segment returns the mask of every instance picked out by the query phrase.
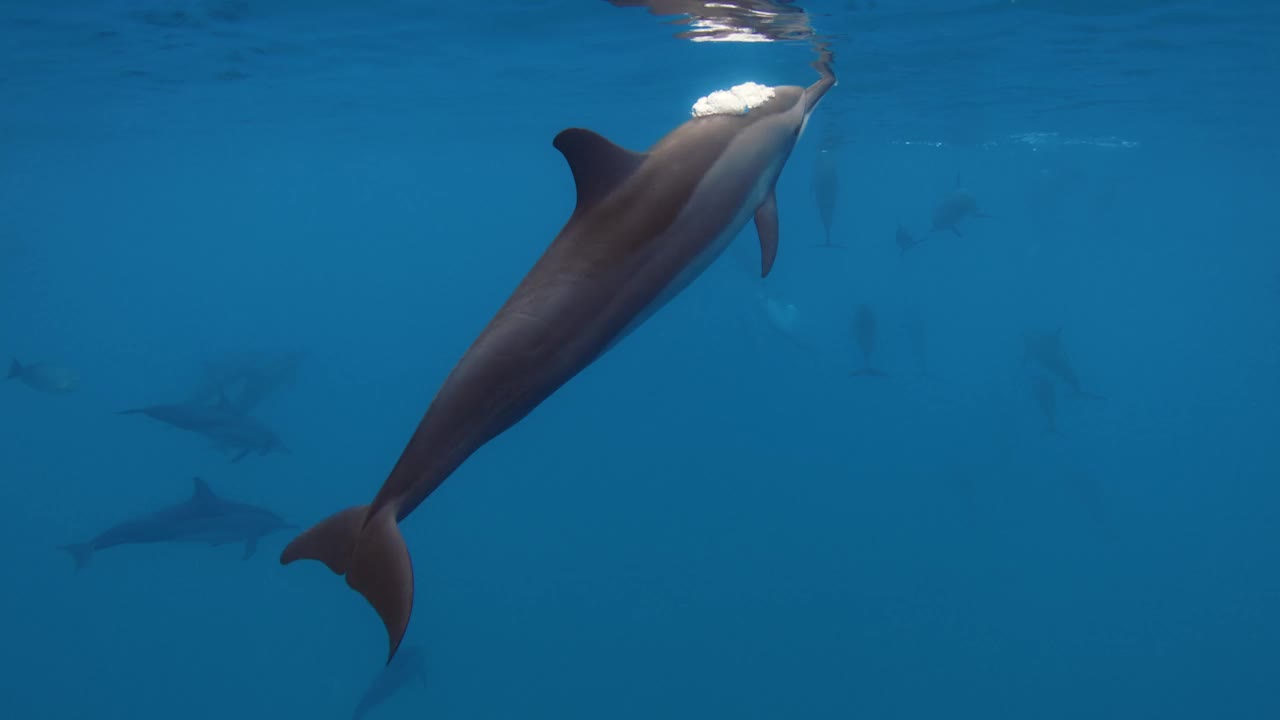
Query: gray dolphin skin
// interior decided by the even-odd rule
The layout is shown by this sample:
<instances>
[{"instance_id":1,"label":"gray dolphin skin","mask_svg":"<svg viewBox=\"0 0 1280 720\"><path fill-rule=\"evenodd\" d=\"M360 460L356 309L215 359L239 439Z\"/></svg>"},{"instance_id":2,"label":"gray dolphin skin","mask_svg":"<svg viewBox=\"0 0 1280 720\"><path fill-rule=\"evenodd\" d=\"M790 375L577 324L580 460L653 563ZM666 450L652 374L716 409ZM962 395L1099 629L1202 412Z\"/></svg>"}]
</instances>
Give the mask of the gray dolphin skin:
<instances>
[{"instance_id":1,"label":"gray dolphin skin","mask_svg":"<svg viewBox=\"0 0 1280 720\"><path fill-rule=\"evenodd\" d=\"M888 374L871 366L871 360L876 348L877 338L877 322L874 312L870 306L865 304L859 304L855 310L855 315L852 328L856 341L864 360L863 367L853 371L849 374L856 376L886 377Z\"/></svg>"},{"instance_id":2,"label":"gray dolphin skin","mask_svg":"<svg viewBox=\"0 0 1280 720\"><path fill-rule=\"evenodd\" d=\"M762 251L762 276L769 274L777 252L778 220L774 186L813 110L836 81L827 51L813 65L822 76L811 87L781 86L764 103L744 113L694 116L642 153L625 150L590 130L574 128L561 131L552 142L567 161L577 188L576 206L565 225L448 375L373 501L338 512L298 536L280 555L283 565L307 558L320 561L365 597L382 619L389 637L389 663L408 628L415 586L410 557L398 525L479 448L523 419L550 395L601 356L696 278L754 216Z\"/></svg>"},{"instance_id":3,"label":"gray dolphin skin","mask_svg":"<svg viewBox=\"0 0 1280 720\"><path fill-rule=\"evenodd\" d=\"M87 542L62 546L74 559L77 571L84 568L94 553L108 548L130 544L176 543L218 545L244 543L243 560L253 556L260 539L275 532L295 527L267 509L222 498L214 494L203 480L197 477L193 479L194 488L191 497L184 502L122 522L107 529Z\"/></svg>"},{"instance_id":4,"label":"gray dolphin skin","mask_svg":"<svg viewBox=\"0 0 1280 720\"><path fill-rule=\"evenodd\" d=\"M839 184L836 152L835 148L820 148L815 163L814 191L821 221L824 228L824 242L817 246L823 247L841 247L831 242L831 228L837 201Z\"/></svg>"},{"instance_id":5,"label":"gray dolphin skin","mask_svg":"<svg viewBox=\"0 0 1280 720\"><path fill-rule=\"evenodd\" d=\"M1058 328L1052 333L1031 332L1024 334L1024 365L1028 360L1033 361L1068 385L1077 396L1101 400L1101 397L1084 391L1081 387L1080 380L1061 339L1062 329Z\"/></svg>"},{"instance_id":6,"label":"gray dolphin skin","mask_svg":"<svg viewBox=\"0 0 1280 720\"><path fill-rule=\"evenodd\" d=\"M370 710L388 700L412 681L416 681L423 688L427 686L426 673L426 658L424 650L420 646L406 644L400 650L392 662L382 668L363 694L352 715L352 720L361 720Z\"/></svg>"},{"instance_id":7,"label":"gray dolphin skin","mask_svg":"<svg viewBox=\"0 0 1280 720\"><path fill-rule=\"evenodd\" d=\"M275 432L258 421L226 405L206 405L182 403L155 405L121 411L117 415L141 414L174 427L201 435L213 440L216 448L236 452L231 462L237 462L255 452L263 456L273 452L288 453L288 449Z\"/></svg>"},{"instance_id":8,"label":"gray dolphin skin","mask_svg":"<svg viewBox=\"0 0 1280 720\"><path fill-rule=\"evenodd\" d=\"M77 371L58 364L47 362L24 364L12 358L7 379L16 380L33 389L49 394L58 395L72 392L78 388L80 379Z\"/></svg>"}]
</instances>

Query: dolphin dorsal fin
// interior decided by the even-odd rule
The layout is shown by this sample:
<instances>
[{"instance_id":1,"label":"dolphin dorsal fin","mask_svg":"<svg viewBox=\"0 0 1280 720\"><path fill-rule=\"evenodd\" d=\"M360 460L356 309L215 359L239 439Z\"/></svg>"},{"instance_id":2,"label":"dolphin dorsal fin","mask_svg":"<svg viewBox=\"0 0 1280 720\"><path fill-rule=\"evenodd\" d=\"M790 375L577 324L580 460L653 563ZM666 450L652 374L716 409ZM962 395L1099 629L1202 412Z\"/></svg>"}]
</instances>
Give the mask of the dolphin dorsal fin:
<instances>
[{"instance_id":1,"label":"dolphin dorsal fin","mask_svg":"<svg viewBox=\"0 0 1280 720\"><path fill-rule=\"evenodd\" d=\"M194 477L193 482L194 486L191 500L195 503L208 503L216 501L218 498L211 490L205 481L198 477Z\"/></svg>"},{"instance_id":2,"label":"dolphin dorsal fin","mask_svg":"<svg viewBox=\"0 0 1280 720\"><path fill-rule=\"evenodd\" d=\"M582 128L572 128L561 131L552 143L564 156L574 177L577 194L576 214L598 203L611 192L643 163L648 154L630 151L615 144L599 134Z\"/></svg>"}]
</instances>

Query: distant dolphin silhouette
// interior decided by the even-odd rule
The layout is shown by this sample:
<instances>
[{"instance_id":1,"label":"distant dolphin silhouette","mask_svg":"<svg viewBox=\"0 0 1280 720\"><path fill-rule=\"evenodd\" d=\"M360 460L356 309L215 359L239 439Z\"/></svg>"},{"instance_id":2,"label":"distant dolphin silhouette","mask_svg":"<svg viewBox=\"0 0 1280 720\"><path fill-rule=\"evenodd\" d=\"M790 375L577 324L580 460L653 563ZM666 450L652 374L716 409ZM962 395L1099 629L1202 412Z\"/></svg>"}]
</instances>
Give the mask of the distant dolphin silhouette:
<instances>
[{"instance_id":1,"label":"distant dolphin silhouette","mask_svg":"<svg viewBox=\"0 0 1280 720\"><path fill-rule=\"evenodd\" d=\"M842 247L831 242L831 229L837 202L839 182L838 171L838 162L835 148L821 148L818 153L815 163L814 191L820 217L824 230L824 242L816 245L820 247Z\"/></svg>"},{"instance_id":2,"label":"distant dolphin silhouette","mask_svg":"<svg viewBox=\"0 0 1280 720\"><path fill-rule=\"evenodd\" d=\"M779 233L775 184L816 105L836 82L827 52L814 65L822 77L810 86L766 87L746 84L702 98L694 107L694 117L673 130L643 154L626 150L588 129L562 130L553 143L570 165L577 191L576 207L564 227L449 374L372 503L341 510L300 535L280 555L283 565L305 558L321 561L375 607L389 635L389 662L405 634L412 610L414 587L411 559L398 525L479 448L520 421L560 387L607 352L695 279L754 217L761 248L761 276L767 276L775 260Z\"/></svg>"},{"instance_id":3,"label":"distant dolphin silhouette","mask_svg":"<svg viewBox=\"0 0 1280 720\"><path fill-rule=\"evenodd\" d=\"M872 367L871 362L877 343L877 322L873 311L868 304L859 304L855 310L855 315L852 328L855 340L863 356L863 367L853 371L849 374L856 376L863 376L886 377L887 373Z\"/></svg>"},{"instance_id":4,"label":"distant dolphin silhouette","mask_svg":"<svg viewBox=\"0 0 1280 720\"><path fill-rule=\"evenodd\" d=\"M363 694L353 713L352 720L360 720L372 709L396 694L408 683L415 680L425 689L427 683L424 650L416 645L404 645L397 654L392 662L382 668Z\"/></svg>"},{"instance_id":5,"label":"distant dolphin silhouette","mask_svg":"<svg viewBox=\"0 0 1280 720\"><path fill-rule=\"evenodd\" d=\"M28 387L48 394L59 395L72 392L79 387L80 377L78 372L56 363L47 362L24 364L12 358L7 379L16 379Z\"/></svg>"},{"instance_id":6,"label":"distant dolphin silhouette","mask_svg":"<svg viewBox=\"0 0 1280 720\"><path fill-rule=\"evenodd\" d=\"M1033 361L1049 372L1055 375L1070 387L1076 396L1094 399L1103 399L1099 396L1082 390L1079 378L1061 339L1062 328L1058 328L1052 333L1029 332L1024 334L1024 366L1027 361Z\"/></svg>"},{"instance_id":7,"label":"distant dolphin silhouette","mask_svg":"<svg viewBox=\"0 0 1280 720\"><path fill-rule=\"evenodd\" d=\"M213 440L217 449L235 451L233 462L237 462L255 452L262 456L273 452L288 453L288 449L275 432L258 421L224 404L214 405L183 404L162 404L124 410L117 413L122 415L141 414L174 427L201 435Z\"/></svg>"},{"instance_id":8,"label":"distant dolphin silhouette","mask_svg":"<svg viewBox=\"0 0 1280 720\"><path fill-rule=\"evenodd\" d=\"M932 216L930 233L945 230L950 230L958 237L962 236L958 226L960 222L969 217L988 218L993 217L980 210L976 199L972 194L961 188L960 178L957 174L955 189L935 208Z\"/></svg>"},{"instance_id":9,"label":"distant dolphin silhouette","mask_svg":"<svg viewBox=\"0 0 1280 720\"><path fill-rule=\"evenodd\" d=\"M94 553L108 548L129 544L182 543L217 545L244 543L242 558L247 559L253 555L260 539L274 532L295 527L266 509L218 497L201 478L195 478L192 496L184 502L119 523L100 533L87 542L68 545L59 548L72 555L78 571L86 566Z\"/></svg>"}]
</instances>

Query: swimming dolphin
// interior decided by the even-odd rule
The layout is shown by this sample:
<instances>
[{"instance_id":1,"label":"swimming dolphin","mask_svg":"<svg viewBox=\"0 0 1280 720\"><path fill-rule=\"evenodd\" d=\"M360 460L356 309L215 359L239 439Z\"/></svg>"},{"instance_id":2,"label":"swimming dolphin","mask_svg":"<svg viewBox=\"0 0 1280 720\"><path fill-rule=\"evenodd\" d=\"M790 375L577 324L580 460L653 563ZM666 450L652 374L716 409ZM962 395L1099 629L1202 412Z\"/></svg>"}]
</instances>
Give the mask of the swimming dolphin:
<instances>
[{"instance_id":1,"label":"swimming dolphin","mask_svg":"<svg viewBox=\"0 0 1280 720\"><path fill-rule=\"evenodd\" d=\"M839 182L836 152L834 148L821 148L818 153L815 163L814 191L821 221L824 227L825 239L818 247L842 247L831 242L831 228L837 200Z\"/></svg>"},{"instance_id":2,"label":"swimming dolphin","mask_svg":"<svg viewBox=\"0 0 1280 720\"><path fill-rule=\"evenodd\" d=\"M411 559L398 525L474 452L524 418L550 395L609 350L695 279L754 217L762 253L761 276L767 276L775 260L778 238L778 215L774 186L813 110L836 81L827 52L813 64L822 77L809 87L743 85L699 99L690 118L643 153L626 150L590 130L574 128L561 131L552 143L566 158L577 188L576 205L566 224L448 375L372 503L339 511L298 536L281 554L282 565L306 558L320 561L366 598L382 619L389 637L388 662L395 654L410 620L414 591Z\"/></svg>"},{"instance_id":3,"label":"swimming dolphin","mask_svg":"<svg viewBox=\"0 0 1280 720\"><path fill-rule=\"evenodd\" d=\"M254 452L265 455L275 452L287 453L288 450L275 432L250 416L241 414L223 402L218 405L205 405L184 403L155 405L119 411L120 415L141 414L174 427L201 435L213 440L216 448L237 452L232 462L237 462Z\"/></svg>"},{"instance_id":4,"label":"swimming dolphin","mask_svg":"<svg viewBox=\"0 0 1280 720\"><path fill-rule=\"evenodd\" d=\"M28 387L45 393L58 395L72 392L79 387L80 379L77 371L55 363L47 362L23 364L16 359L12 359L7 379L16 379Z\"/></svg>"},{"instance_id":5,"label":"swimming dolphin","mask_svg":"<svg viewBox=\"0 0 1280 720\"><path fill-rule=\"evenodd\" d=\"M900 255L904 255L910 249L922 243L923 238L916 239L907 228L906 229L899 220L895 236L895 243L900 249Z\"/></svg>"},{"instance_id":6,"label":"swimming dolphin","mask_svg":"<svg viewBox=\"0 0 1280 720\"><path fill-rule=\"evenodd\" d=\"M1031 384L1032 390L1042 413L1046 419L1047 425L1045 430L1046 434L1060 434L1056 424L1056 391L1053 383L1047 376L1037 374L1032 377Z\"/></svg>"},{"instance_id":7,"label":"swimming dolphin","mask_svg":"<svg viewBox=\"0 0 1280 720\"><path fill-rule=\"evenodd\" d=\"M228 407L242 414L250 412L283 386L294 379L306 352L290 352L277 357L265 359L251 355L229 358L219 362L206 364L203 381L184 401L189 404L216 403L225 400Z\"/></svg>"},{"instance_id":8,"label":"swimming dolphin","mask_svg":"<svg viewBox=\"0 0 1280 720\"><path fill-rule=\"evenodd\" d=\"M196 477L192 496L184 502L122 522L107 529L87 542L68 545L59 548L71 554L78 570L85 567L95 552L124 544L179 543L206 544L213 546L244 542L242 560L253 556L260 539L274 532L294 527L267 509L222 498L214 494L203 480Z\"/></svg>"},{"instance_id":9,"label":"swimming dolphin","mask_svg":"<svg viewBox=\"0 0 1280 720\"><path fill-rule=\"evenodd\" d=\"M1079 379L1061 338L1062 329L1058 328L1052 333L1029 332L1024 334L1024 353L1023 364L1030 360L1035 362L1049 372L1055 375L1068 385L1077 396L1101 400L1100 396L1082 391Z\"/></svg>"},{"instance_id":10,"label":"swimming dolphin","mask_svg":"<svg viewBox=\"0 0 1280 720\"><path fill-rule=\"evenodd\" d=\"M427 687L425 653L422 648L415 645L405 645L400 650L392 662L382 668L363 694L353 713L352 720L361 720L369 710L379 705L394 695L411 681L416 680L422 688Z\"/></svg>"},{"instance_id":11,"label":"swimming dolphin","mask_svg":"<svg viewBox=\"0 0 1280 720\"><path fill-rule=\"evenodd\" d=\"M960 187L960 178L957 176L955 189L936 207L932 216L930 233L942 230L950 230L958 237L962 236L957 225L963 220L970 217L989 218L990 216L980 210L975 197Z\"/></svg>"},{"instance_id":12,"label":"swimming dolphin","mask_svg":"<svg viewBox=\"0 0 1280 720\"><path fill-rule=\"evenodd\" d=\"M852 328L856 342L863 356L863 367L853 371L849 374L856 376L867 376L886 377L887 373L871 367L871 359L876 347L877 337L877 323L873 310L867 304L859 304L855 310L855 315Z\"/></svg>"}]
</instances>

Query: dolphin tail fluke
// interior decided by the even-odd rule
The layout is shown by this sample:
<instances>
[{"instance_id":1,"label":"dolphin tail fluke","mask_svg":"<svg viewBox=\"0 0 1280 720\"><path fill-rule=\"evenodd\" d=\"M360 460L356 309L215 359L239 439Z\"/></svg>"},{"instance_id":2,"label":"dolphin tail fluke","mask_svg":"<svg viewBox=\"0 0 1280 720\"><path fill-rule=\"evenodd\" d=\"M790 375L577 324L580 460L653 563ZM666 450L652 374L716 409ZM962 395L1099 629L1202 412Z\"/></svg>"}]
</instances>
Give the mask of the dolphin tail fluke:
<instances>
[{"instance_id":1,"label":"dolphin tail fluke","mask_svg":"<svg viewBox=\"0 0 1280 720\"><path fill-rule=\"evenodd\" d=\"M11 364L6 379L12 379L21 376L23 369L23 367L19 361L15 358L11 358Z\"/></svg>"},{"instance_id":2,"label":"dolphin tail fluke","mask_svg":"<svg viewBox=\"0 0 1280 720\"><path fill-rule=\"evenodd\" d=\"M62 546L58 548L69 553L72 557L75 563L75 568L77 572L86 567L94 551L93 545L87 543L80 543Z\"/></svg>"},{"instance_id":3,"label":"dolphin tail fluke","mask_svg":"<svg viewBox=\"0 0 1280 720\"><path fill-rule=\"evenodd\" d=\"M346 576L347 584L366 598L381 618L389 636L388 664L399 647L408 625L412 608L414 589L411 559L397 523L395 505L382 507L377 514L370 516L370 506L356 506L331 516L299 535L282 552L280 562L286 565L301 559L319 560L336 574Z\"/></svg>"}]
</instances>

